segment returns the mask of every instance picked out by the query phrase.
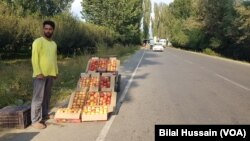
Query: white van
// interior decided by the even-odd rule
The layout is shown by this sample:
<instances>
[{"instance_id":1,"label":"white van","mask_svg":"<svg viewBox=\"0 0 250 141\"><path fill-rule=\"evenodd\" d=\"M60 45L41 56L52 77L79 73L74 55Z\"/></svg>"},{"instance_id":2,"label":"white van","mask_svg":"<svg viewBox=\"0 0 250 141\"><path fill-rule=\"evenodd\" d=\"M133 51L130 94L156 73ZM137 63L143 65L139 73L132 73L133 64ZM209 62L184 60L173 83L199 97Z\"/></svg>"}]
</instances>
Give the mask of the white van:
<instances>
[{"instance_id":1,"label":"white van","mask_svg":"<svg viewBox=\"0 0 250 141\"><path fill-rule=\"evenodd\" d=\"M165 39L160 39L159 41L160 45L161 43L163 47L166 47L167 45L167 40Z\"/></svg>"}]
</instances>

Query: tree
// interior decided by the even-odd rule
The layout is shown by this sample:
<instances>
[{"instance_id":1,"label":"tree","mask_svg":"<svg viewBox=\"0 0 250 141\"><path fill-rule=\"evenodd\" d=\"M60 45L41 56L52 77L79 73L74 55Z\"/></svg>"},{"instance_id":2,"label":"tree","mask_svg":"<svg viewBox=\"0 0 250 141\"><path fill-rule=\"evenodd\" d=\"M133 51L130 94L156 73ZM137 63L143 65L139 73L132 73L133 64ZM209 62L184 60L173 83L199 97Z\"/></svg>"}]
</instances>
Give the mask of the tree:
<instances>
[{"instance_id":1,"label":"tree","mask_svg":"<svg viewBox=\"0 0 250 141\"><path fill-rule=\"evenodd\" d=\"M83 8L81 13L83 17L87 22L103 26L105 26L115 31L119 34L118 40L124 43L139 43L140 41L140 23L142 16L143 13L142 8L142 0L118 0L120 1L114 0L83 0L81 3Z\"/></svg>"},{"instance_id":2,"label":"tree","mask_svg":"<svg viewBox=\"0 0 250 141\"><path fill-rule=\"evenodd\" d=\"M149 30L151 14L151 1L149 0L144 0L143 3L143 35L144 39L147 39L149 36Z\"/></svg>"},{"instance_id":3,"label":"tree","mask_svg":"<svg viewBox=\"0 0 250 141\"><path fill-rule=\"evenodd\" d=\"M75 0L3 0L3 2L7 3L11 8L13 13L22 16L24 16L36 13L42 16L51 16L56 15L65 11L69 11L70 8L72 3ZM17 11L15 10L20 9Z\"/></svg>"}]
</instances>

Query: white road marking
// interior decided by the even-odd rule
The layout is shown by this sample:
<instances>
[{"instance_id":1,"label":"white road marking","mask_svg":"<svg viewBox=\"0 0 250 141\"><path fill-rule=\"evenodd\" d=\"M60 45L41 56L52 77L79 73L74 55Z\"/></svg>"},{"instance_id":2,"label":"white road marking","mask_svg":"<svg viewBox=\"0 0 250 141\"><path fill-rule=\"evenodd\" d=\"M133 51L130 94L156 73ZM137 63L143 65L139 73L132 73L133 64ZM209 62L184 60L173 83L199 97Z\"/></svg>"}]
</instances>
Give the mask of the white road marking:
<instances>
[{"instance_id":1,"label":"white road marking","mask_svg":"<svg viewBox=\"0 0 250 141\"><path fill-rule=\"evenodd\" d=\"M247 91L250 91L250 89L249 88L238 83L223 76L216 73L216 77L217 76L223 79L224 80L225 80L243 89Z\"/></svg>"},{"instance_id":2,"label":"white road marking","mask_svg":"<svg viewBox=\"0 0 250 141\"><path fill-rule=\"evenodd\" d=\"M135 76L140 65L145 54L145 51L144 51L142 56L139 61L134 71L133 72L133 73L128 82L126 85L125 89L124 89L120 98L116 107L116 110L114 112L116 113L119 108L120 108L123 101L124 100L127 93L133 81L134 77ZM108 120L102 129L99 135L96 140L97 141L104 141L108 133L113 122L116 117L116 115L112 115L112 116L109 121Z\"/></svg>"}]
</instances>

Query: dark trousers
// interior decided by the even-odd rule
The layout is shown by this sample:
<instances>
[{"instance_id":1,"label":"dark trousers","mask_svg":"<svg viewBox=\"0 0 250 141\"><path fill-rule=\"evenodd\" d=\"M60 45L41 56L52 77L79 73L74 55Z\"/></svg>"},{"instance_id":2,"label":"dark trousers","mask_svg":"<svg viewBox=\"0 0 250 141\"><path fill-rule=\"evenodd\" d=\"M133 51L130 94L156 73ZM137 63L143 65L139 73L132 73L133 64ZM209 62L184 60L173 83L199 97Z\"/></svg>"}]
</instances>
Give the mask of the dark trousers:
<instances>
[{"instance_id":1,"label":"dark trousers","mask_svg":"<svg viewBox=\"0 0 250 141\"><path fill-rule=\"evenodd\" d=\"M53 78L51 77L46 77L43 79L39 79L35 78L33 81L33 94L31 106L31 117L32 123L41 122L43 118L43 117L48 116L49 109L49 105L51 94L51 90L53 83Z\"/></svg>"}]
</instances>

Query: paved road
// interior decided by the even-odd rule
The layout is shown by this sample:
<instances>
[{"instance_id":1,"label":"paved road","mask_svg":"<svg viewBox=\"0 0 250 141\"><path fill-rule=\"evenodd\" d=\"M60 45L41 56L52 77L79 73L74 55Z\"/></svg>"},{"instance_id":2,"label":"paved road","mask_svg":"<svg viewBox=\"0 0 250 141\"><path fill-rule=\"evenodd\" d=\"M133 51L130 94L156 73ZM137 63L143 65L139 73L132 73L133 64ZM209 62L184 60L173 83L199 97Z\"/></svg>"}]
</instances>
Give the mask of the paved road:
<instances>
[{"instance_id":1,"label":"paved road","mask_svg":"<svg viewBox=\"0 0 250 141\"><path fill-rule=\"evenodd\" d=\"M75 141L94 141L98 140L113 141L150 141L154 140L154 125L157 124L250 124L250 65L225 60L192 53L171 48L167 48L164 52L139 51L125 62L120 71L123 75L122 80L122 91L119 95L118 100L124 101L118 104L118 109L115 114L111 116L107 122L90 122L78 124L56 124L50 121L47 129L43 130L36 130L29 128L22 130L15 130L0 138L0 140L11 141L18 140L47 141L64 141L68 140Z\"/></svg>"}]
</instances>

